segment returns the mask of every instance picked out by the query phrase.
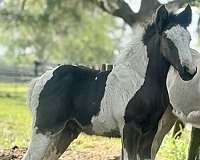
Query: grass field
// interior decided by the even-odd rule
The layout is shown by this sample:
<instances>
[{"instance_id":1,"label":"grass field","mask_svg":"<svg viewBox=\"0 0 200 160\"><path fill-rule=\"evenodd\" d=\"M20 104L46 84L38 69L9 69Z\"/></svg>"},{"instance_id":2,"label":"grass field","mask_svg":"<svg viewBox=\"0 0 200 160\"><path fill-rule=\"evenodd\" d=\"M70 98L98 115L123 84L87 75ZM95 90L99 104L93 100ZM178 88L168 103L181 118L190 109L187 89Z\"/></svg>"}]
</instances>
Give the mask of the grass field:
<instances>
[{"instance_id":1,"label":"grass field","mask_svg":"<svg viewBox=\"0 0 200 160\"><path fill-rule=\"evenodd\" d=\"M23 84L6 84L0 83L0 149L6 148L10 148L14 146L27 147L31 134L31 115L26 104L26 93L27 87ZM70 150L77 153L83 153L90 154L88 153L96 154L100 154L98 155L110 153L120 155L120 139L111 139L100 137L92 136L88 136L83 134L70 146ZM158 156L158 160L186 160L187 146L189 140L189 136L188 131L184 131L183 135L181 139L177 140L172 139L170 135L166 136L165 140L162 146Z\"/></svg>"}]
</instances>

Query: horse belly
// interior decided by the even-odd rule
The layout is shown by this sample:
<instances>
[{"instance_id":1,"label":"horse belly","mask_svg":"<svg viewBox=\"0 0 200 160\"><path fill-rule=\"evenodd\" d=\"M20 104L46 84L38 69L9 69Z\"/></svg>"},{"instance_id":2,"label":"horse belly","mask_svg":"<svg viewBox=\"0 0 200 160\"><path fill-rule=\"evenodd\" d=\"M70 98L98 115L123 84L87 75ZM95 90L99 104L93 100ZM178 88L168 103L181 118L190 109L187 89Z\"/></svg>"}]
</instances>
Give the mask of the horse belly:
<instances>
[{"instance_id":1,"label":"horse belly","mask_svg":"<svg viewBox=\"0 0 200 160\"><path fill-rule=\"evenodd\" d=\"M111 89L110 90L106 90L105 96L103 97L100 108L100 111L97 116L93 116L92 119L92 128L95 133L96 134L101 135L107 133L111 133L115 132L122 133L125 122L124 120L125 112L127 105L129 101L134 95L139 87L139 84L137 87L133 84L126 88L125 84L123 83L121 83L120 87L111 87Z\"/></svg>"},{"instance_id":2,"label":"horse belly","mask_svg":"<svg viewBox=\"0 0 200 160\"><path fill-rule=\"evenodd\" d=\"M96 135L104 135L110 133L118 132L118 134L123 132L122 131L124 126L124 116L126 108L126 106L131 96L127 96L123 90L117 87L113 88L111 86L110 90L106 88L106 92L101 102L100 110L98 114L98 115L92 117L92 128Z\"/></svg>"},{"instance_id":3,"label":"horse belly","mask_svg":"<svg viewBox=\"0 0 200 160\"><path fill-rule=\"evenodd\" d=\"M99 113L93 116L91 120L92 129L95 134L100 135L104 135L107 133L111 133L115 132L122 133L122 132L124 125L124 118L126 107L130 99L134 96L137 91L142 85L144 81L144 78L134 70L131 70L125 66L121 66L119 67L115 67L112 71L108 76L106 83L104 95L101 101Z\"/></svg>"},{"instance_id":4,"label":"horse belly","mask_svg":"<svg viewBox=\"0 0 200 160\"><path fill-rule=\"evenodd\" d=\"M97 115L99 116L94 116L92 119L92 131L95 135L99 135L103 136L106 135L104 136L110 135L109 137L115 137L116 134L119 135L119 130L116 122L113 118L112 114L109 112L105 112L102 114ZM111 134L115 133L115 135L113 135Z\"/></svg>"}]
</instances>

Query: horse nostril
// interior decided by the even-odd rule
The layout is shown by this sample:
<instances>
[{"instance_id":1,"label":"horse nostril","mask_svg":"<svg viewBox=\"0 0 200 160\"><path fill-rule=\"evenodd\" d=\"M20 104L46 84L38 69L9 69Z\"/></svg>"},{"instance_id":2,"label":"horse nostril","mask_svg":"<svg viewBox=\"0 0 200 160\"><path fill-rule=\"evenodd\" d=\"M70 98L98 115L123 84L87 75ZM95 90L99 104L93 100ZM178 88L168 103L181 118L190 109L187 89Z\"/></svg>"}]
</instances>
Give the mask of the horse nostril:
<instances>
[{"instance_id":1,"label":"horse nostril","mask_svg":"<svg viewBox=\"0 0 200 160\"><path fill-rule=\"evenodd\" d=\"M185 72L189 72L189 68L185 66L183 66L184 73Z\"/></svg>"},{"instance_id":2,"label":"horse nostril","mask_svg":"<svg viewBox=\"0 0 200 160\"><path fill-rule=\"evenodd\" d=\"M192 69L192 70L187 67L188 66L183 66L183 72L185 73L189 73L191 75L195 75L197 72L197 67L194 68L196 69Z\"/></svg>"}]
</instances>

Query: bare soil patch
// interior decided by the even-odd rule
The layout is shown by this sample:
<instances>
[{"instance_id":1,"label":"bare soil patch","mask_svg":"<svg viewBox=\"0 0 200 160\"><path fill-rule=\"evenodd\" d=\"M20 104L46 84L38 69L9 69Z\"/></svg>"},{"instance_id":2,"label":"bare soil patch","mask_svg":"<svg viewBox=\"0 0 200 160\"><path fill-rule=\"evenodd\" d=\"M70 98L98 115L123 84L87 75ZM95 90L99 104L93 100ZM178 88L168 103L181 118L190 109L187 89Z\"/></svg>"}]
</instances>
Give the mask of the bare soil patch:
<instances>
[{"instance_id":1,"label":"bare soil patch","mask_svg":"<svg viewBox=\"0 0 200 160\"><path fill-rule=\"evenodd\" d=\"M69 148L62 156L60 159L61 160L117 160L119 155L119 151L114 149L108 149L106 150L100 147L94 147L94 149L86 151L87 150L81 151L73 151L73 150ZM0 160L21 160L27 149L25 148L19 148L16 146L11 149L0 149Z\"/></svg>"}]
</instances>

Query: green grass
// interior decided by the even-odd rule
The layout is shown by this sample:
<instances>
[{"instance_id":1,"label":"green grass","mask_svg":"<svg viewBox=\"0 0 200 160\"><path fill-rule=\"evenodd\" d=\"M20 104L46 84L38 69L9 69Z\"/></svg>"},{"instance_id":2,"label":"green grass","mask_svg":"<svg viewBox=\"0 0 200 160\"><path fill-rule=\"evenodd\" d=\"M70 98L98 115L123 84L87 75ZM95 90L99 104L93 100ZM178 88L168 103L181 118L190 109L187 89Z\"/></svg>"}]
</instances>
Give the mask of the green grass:
<instances>
[{"instance_id":1,"label":"green grass","mask_svg":"<svg viewBox=\"0 0 200 160\"><path fill-rule=\"evenodd\" d=\"M26 97L25 99L26 91L26 86L22 84L18 85L14 84L0 84L0 148L9 148L15 145L22 146L26 146L29 140L28 138L30 137L31 119L30 112L29 112L27 107L26 106Z\"/></svg>"},{"instance_id":2,"label":"green grass","mask_svg":"<svg viewBox=\"0 0 200 160\"><path fill-rule=\"evenodd\" d=\"M4 84L0 83L0 148L10 148L16 145L20 147L26 147L30 139L31 133L31 115L27 106L26 105L26 94L27 86L23 84ZM178 140L171 139L171 135L167 135L161 148L158 155L158 160L185 160L186 158L187 148L189 140L189 136L188 131L184 131L182 137ZM100 149L111 150L115 150L120 151L121 141L118 139L110 139L101 137L93 136L87 136L83 134L69 147L75 151L85 151L92 150L92 148L97 147Z\"/></svg>"}]
</instances>

